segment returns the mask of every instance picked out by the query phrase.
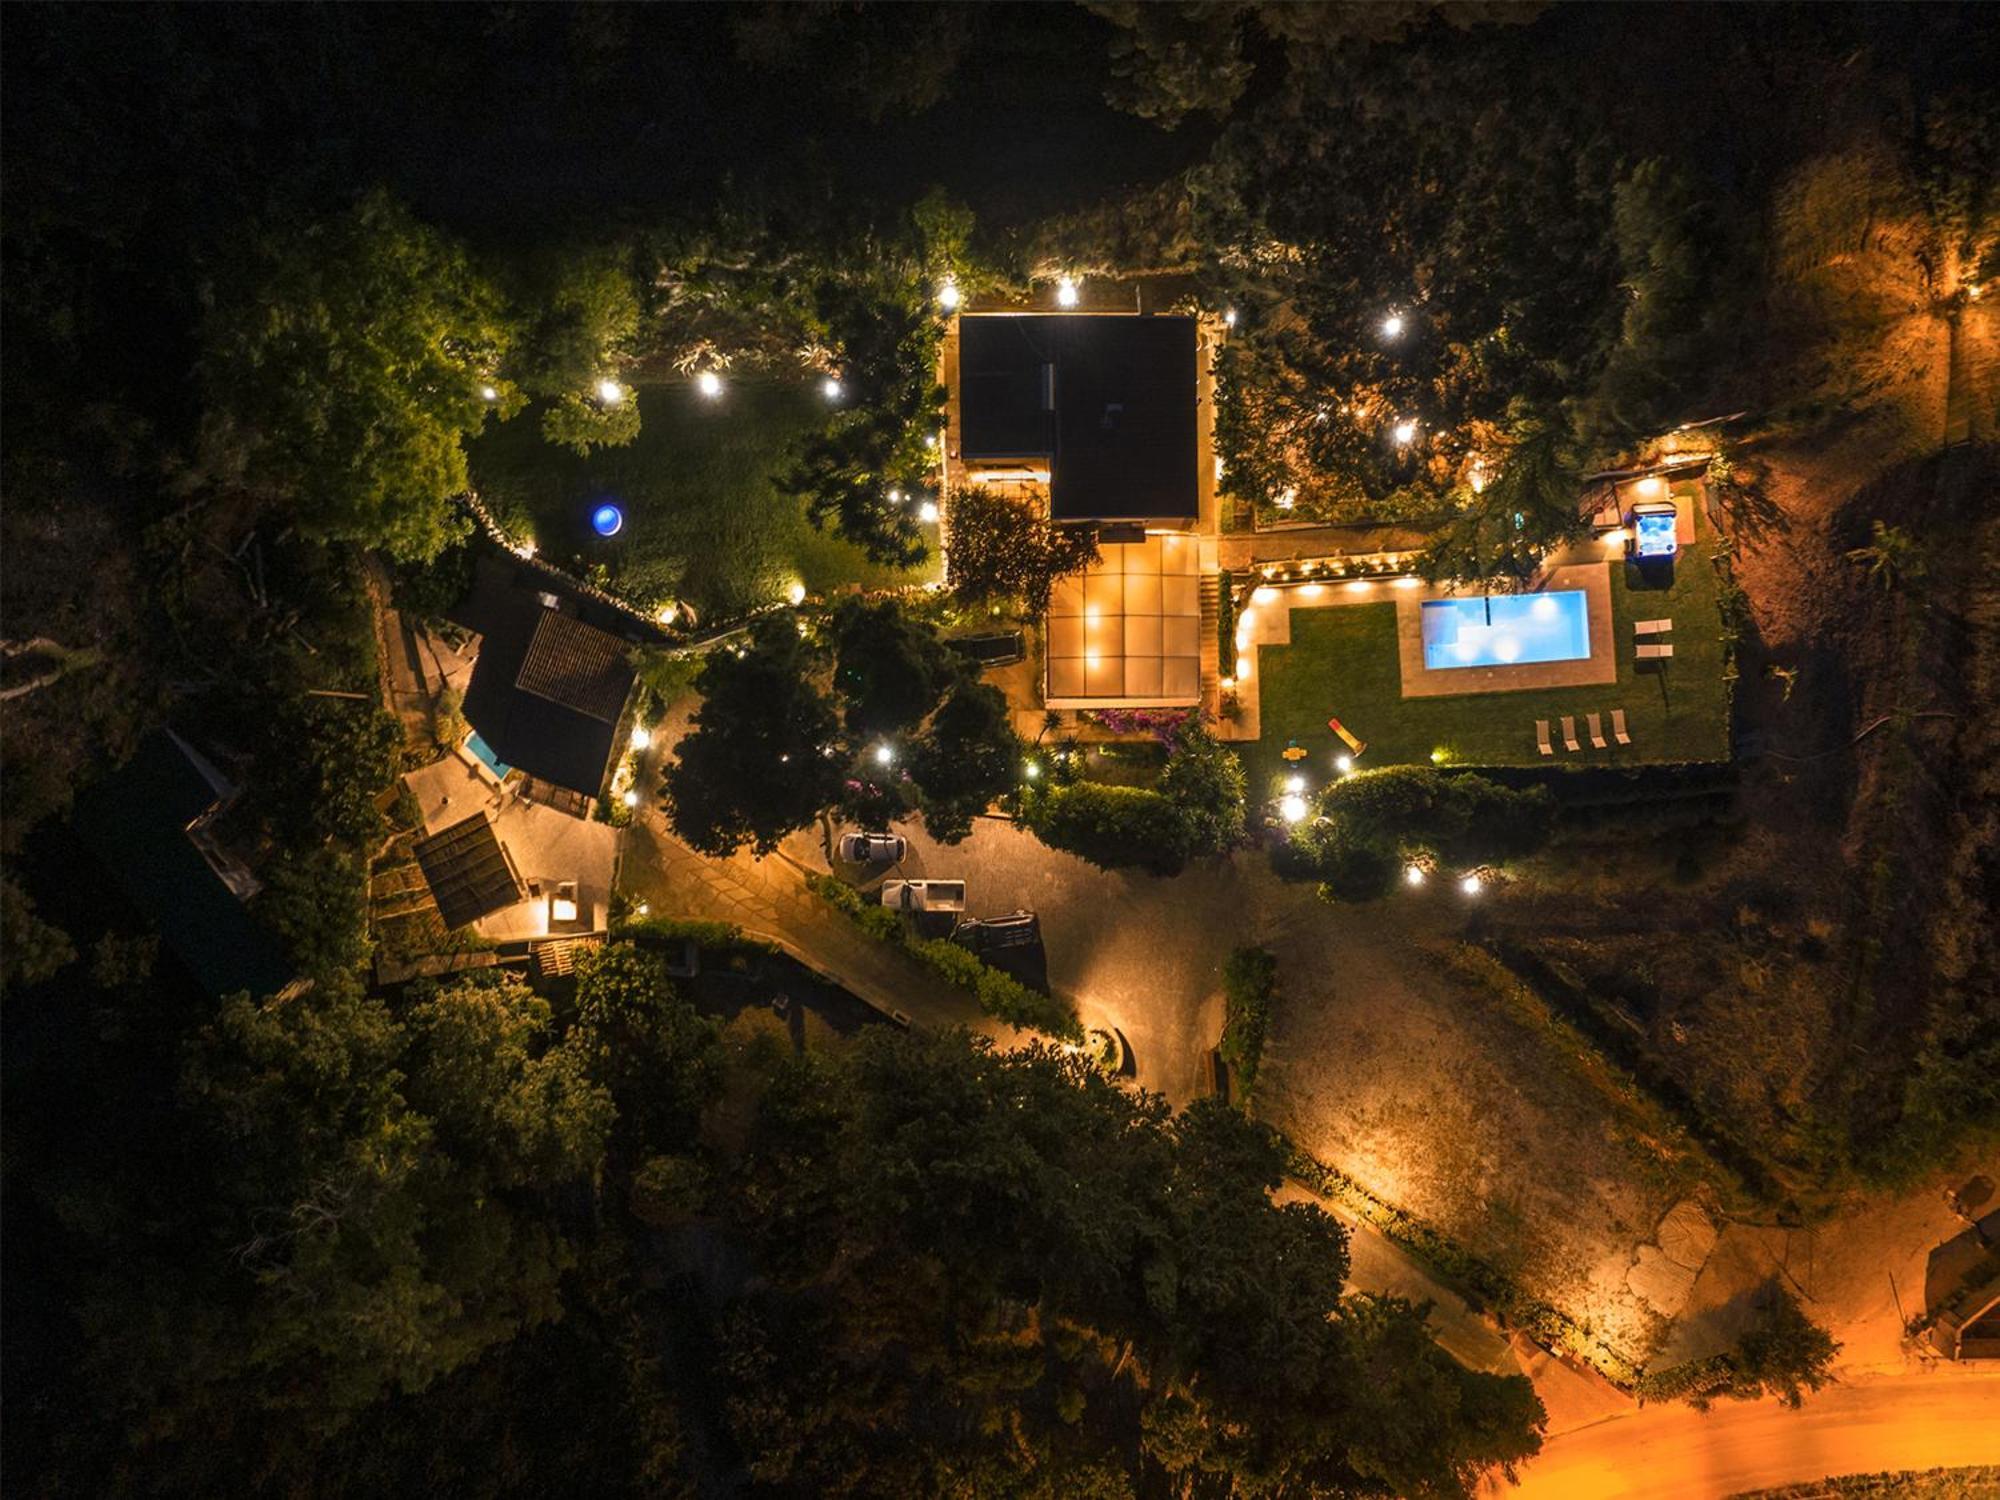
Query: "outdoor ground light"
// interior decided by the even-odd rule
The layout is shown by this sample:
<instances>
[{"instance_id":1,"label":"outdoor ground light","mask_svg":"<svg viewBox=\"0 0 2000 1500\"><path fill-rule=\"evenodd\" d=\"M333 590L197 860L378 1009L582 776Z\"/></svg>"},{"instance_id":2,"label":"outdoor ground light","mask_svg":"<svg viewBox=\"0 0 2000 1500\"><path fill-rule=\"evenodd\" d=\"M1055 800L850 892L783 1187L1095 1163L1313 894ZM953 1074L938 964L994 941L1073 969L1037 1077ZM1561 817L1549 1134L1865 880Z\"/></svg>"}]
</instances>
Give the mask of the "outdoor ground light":
<instances>
[{"instance_id":1,"label":"outdoor ground light","mask_svg":"<svg viewBox=\"0 0 2000 1500\"><path fill-rule=\"evenodd\" d=\"M1482 888L1482 881L1476 873L1465 876L1461 882L1461 889L1467 896L1475 896L1479 894Z\"/></svg>"},{"instance_id":2,"label":"outdoor ground light","mask_svg":"<svg viewBox=\"0 0 2000 1500\"><path fill-rule=\"evenodd\" d=\"M878 764L885 767L893 764L895 757L895 752L892 746L885 743L877 746L874 752L874 758Z\"/></svg>"},{"instance_id":3,"label":"outdoor ground light","mask_svg":"<svg viewBox=\"0 0 2000 1500\"><path fill-rule=\"evenodd\" d=\"M497 389L491 385L485 385L481 387L481 398L490 403L497 401L498 397Z\"/></svg>"},{"instance_id":4,"label":"outdoor ground light","mask_svg":"<svg viewBox=\"0 0 2000 1500\"><path fill-rule=\"evenodd\" d=\"M1236 325L1238 314L1234 308L1230 308L1225 311L1223 318L1226 327L1232 328Z\"/></svg>"},{"instance_id":5,"label":"outdoor ground light","mask_svg":"<svg viewBox=\"0 0 2000 1500\"><path fill-rule=\"evenodd\" d=\"M649 730L642 726L634 729L631 738L631 748L635 751L643 751L650 747L653 738Z\"/></svg>"},{"instance_id":6,"label":"outdoor ground light","mask_svg":"<svg viewBox=\"0 0 2000 1500\"><path fill-rule=\"evenodd\" d=\"M1350 755L1343 753L1335 757L1334 764L1337 771L1344 775L1351 773L1353 769L1353 761Z\"/></svg>"},{"instance_id":7,"label":"outdoor ground light","mask_svg":"<svg viewBox=\"0 0 2000 1500\"><path fill-rule=\"evenodd\" d=\"M628 809L636 807L639 799L637 790L627 790L622 797L623 805Z\"/></svg>"},{"instance_id":8,"label":"outdoor ground light","mask_svg":"<svg viewBox=\"0 0 2000 1500\"><path fill-rule=\"evenodd\" d=\"M700 395L708 399L717 399L723 392L723 380L715 370L704 370L697 376L696 387Z\"/></svg>"},{"instance_id":9,"label":"outdoor ground light","mask_svg":"<svg viewBox=\"0 0 2000 1500\"><path fill-rule=\"evenodd\" d=\"M1306 789L1306 781L1303 775L1294 774L1287 778L1285 789L1288 794L1295 795L1302 794Z\"/></svg>"},{"instance_id":10,"label":"outdoor ground light","mask_svg":"<svg viewBox=\"0 0 2000 1500\"><path fill-rule=\"evenodd\" d=\"M592 512L591 525L598 536L608 538L614 536L622 529L623 521L622 510L614 504L607 503L599 506Z\"/></svg>"},{"instance_id":11,"label":"outdoor ground light","mask_svg":"<svg viewBox=\"0 0 2000 1500\"><path fill-rule=\"evenodd\" d=\"M1302 821L1307 813L1307 804L1305 798L1296 794L1288 794L1279 801L1280 815L1287 824L1296 824Z\"/></svg>"},{"instance_id":12,"label":"outdoor ground light","mask_svg":"<svg viewBox=\"0 0 2000 1500\"><path fill-rule=\"evenodd\" d=\"M799 581L794 581L787 587L786 596L790 604L797 606L804 602L807 592L803 583Z\"/></svg>"},{"instance_id":13,"label":"outdoor ground light","mask_svg":"<svg viewBox=\"0 0 2000 1500\"><path fill-rule=\"evenodd\" d=\"M1390 314L1381 322L1380 329L1382 336L1386 339L1394 339L1400 336L1404 326L1404 322L1401 316L1396 314Z\"/></svg>"},{"instance_id":14,"label":"outdoor ground light","mask_svg":"<svg viewBox=\"0 0 2000 1500\"><path fill-rule=\"evenodd\" d=\"M1063 276L1058 283L1057 300L1060 306L1067 308L1077 305L1079 294L1076 282L1070 276Z\"/></svg>"},{"instance_id":15,"label":"outdoor ground light","mask_svg":"<svg viewBox=\"0 0 2000 1500\"><path fill-rule=\"evenodd\" d=\"M1425 882L1425 876L1423 871L1418 865L1412 864L1405 867L1405 883L1413 887L1420 886Z\"/></svg>"},{"instance_id":16,"label":"outdoor ground light","mask_svg":"<svg viewBox=\"0 0 2000 1500\"><path fill-rule=\"evenodd\" d=\"M948 312L955 310L960 305L961 293L955 282L947 279L940 287L937 293L937 300L940 307Z\"/></svg>"},{"instance_id":17,"label":"outdoor ground light","mask_svg":"<svg viewBox=\"0 0 2000 1500\"><path fill-rule=\"evenodd\" d=\"M678 616L678 607L673 601L660 605L655 612L656 621L662 625L672 624Z\"/></svg>"},{"instance_id":18,"label":"outdoor ground light","mask_svg":"<svg viewBox=\"0 0 2000 1500\"><path fill-rule=\"evenodd\" d=\"M605 378L597 382L596 393L601 403L607 406L615 406L621 403L625 394L623 388L616 380Z\"/></svg>"},{"instance_id":19,"label":"outdoor ground light","mask_svg":"<svg viewBox=\"0 0 2000 1500\"><path fill-rule=\"evenodd\" d=\"M935 502L927 500L920 505L918 513L919 519L924 523L928 524L937 522L939 518L939 509Z\"/></svg>"},{"instance_id":20,"label":"outdoor ground light","mask_svg":"<svg viewBox=\"0 0 2000 1500\"><path fill-rule=\"evenodd\" d=\"M837 401L844 391L841 382L836 377L827 377L822 384L822 393L828 401Z\"/></svg>"},{"instance_id":21,"label":"outdoor ground light","mask_svg":"<svg viewBox=\"0 0 2000 1500\"><path fill-rule=\"evenodd\" d=\"M888 498L891 503L900 503L903 498L903 492L898 488L891 488L888 493Z\"/></svg>"},{"instance_id":22,"label":"outdoor ground light","mask_svg":"<svg viewBox=\"0 0 2000 1500\"><path fill-rule=\"evenodd\" d=\"M1406 419L1398 423L1393 430L1394 439L1398 445L1407 445L1414 440L1417 425L1415 421Z\"/></svg>"},{"instance_id":23,"label":"outdoor ground light","mask_svg":"<svg viewBox=\"0 0 2000 1500\"><path fill-rule=\"evenodd\" d=\"M638 916L644 917L650 914L650 903L641 901L635 909Z\"/></svg>"},{"instance_id":24,"label":"outdoor ground light","mask_svg":"<svg viewBox=\"0 0 2000 1500\"><path fill-rule=\"evenodd\" d=\"M1037 762L1030 760L1024 764L1024 776L1029 780L1036 780L1040 774L1040 768Z\"/></svg>"}]
</instances>

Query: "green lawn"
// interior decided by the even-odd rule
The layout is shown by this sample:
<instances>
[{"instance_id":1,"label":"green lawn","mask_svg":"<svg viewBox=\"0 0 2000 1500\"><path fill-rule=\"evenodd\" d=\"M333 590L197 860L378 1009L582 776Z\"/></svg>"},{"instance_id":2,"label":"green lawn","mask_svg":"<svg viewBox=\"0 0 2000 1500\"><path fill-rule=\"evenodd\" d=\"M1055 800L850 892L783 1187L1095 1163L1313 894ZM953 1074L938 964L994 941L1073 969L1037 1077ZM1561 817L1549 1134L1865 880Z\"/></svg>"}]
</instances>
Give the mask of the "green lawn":
<instances>
[{"instance_id":1,"label":"green lawn","mask_svg":"<svg viewBox=\"0 0 2000 1500\"><path fill-rule=\"evenodd\" d=\"M1402 699L1393 601L1298 610L1291 614L1292 644L1259 650L1261 739L1245 749L1255 795L1283 770L1281 752L1290 739L1312 752L1311 764L1323 773L1331 754L1343 748L1325 724L1334 715L1369 745L1363 766L1431 761L1434 749L1445 751L1445 764L1599 766L1724 760L1729 756L1728 709L1715 581L1707 544L1683 548L1669 589L1633 587L1622 564L1611 567L1611 596L1619 672L1616 684ZM1631 620L1672 616L1675 655L1664 673L1636 666L1632 651ZM1599 711L1610 741L1609 710L1624 707L1634 744L1600 752L1590 748L1582 716ZM1575 715L1582 752L1572 756L1561 749L1561 715ZM1548 718L1557 750L1553 763L1537 753L1534 724Z\"/></svg>"},{"instance_id":2,"label":"green lawn","mask_svg":"<svg viewBox=\"0 0 2000 1500\"><path fill-rule=\"evenodd\" d=\"M471 447L473 486L509 531L531 535L544 556L587 577L601 564L606 585L643 606L669 597L690 600L706 618L721 619L780 599L795 581L820 594L854 582L870 588L928 580L935 575L935 559L914 571L872 565L855 546L809 526L799 501L779 495L771 483L797 440L824 420L826 406L815 385L733 380L719 402L704 401L682 380L637 385L643 430L631 446L597 450L587 459L542 440L538 406L492 428ZM600 539L589 528L592 510L608 499L622 506L626 522L617 537Z\"/></svg>"}]
</instances>

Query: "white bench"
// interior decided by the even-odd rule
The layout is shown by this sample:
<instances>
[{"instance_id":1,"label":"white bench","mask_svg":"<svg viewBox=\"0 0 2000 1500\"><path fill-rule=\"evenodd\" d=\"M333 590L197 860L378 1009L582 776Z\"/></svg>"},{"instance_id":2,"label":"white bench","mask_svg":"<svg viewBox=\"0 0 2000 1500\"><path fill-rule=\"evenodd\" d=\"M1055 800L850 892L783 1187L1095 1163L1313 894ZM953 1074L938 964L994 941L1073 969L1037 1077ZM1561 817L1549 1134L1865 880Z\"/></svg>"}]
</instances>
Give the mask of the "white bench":
<instances>
[{"instance_id":1,"label":"white bench","mask_svg":"<svg viewBox=\"0 0 2000 1500\"><path fill-rule=\"evenodd\" d=\"M1634 636L1646 636L1664 633L1671 630L1673 622L1669 619L1653 619L1655 620L1634 621Z\"/></svg>"},{"instance_id":2,"label":"white bench","mask_svg":"<svg viewBox=\"0 0 2000 1500\"><path fill-rule=\"evenodd\" d=\"M1672 644L1641 644L1636 647L1636 660L1657 660L1671 658L1675 652Z\"/></svg>"}]
</instances>

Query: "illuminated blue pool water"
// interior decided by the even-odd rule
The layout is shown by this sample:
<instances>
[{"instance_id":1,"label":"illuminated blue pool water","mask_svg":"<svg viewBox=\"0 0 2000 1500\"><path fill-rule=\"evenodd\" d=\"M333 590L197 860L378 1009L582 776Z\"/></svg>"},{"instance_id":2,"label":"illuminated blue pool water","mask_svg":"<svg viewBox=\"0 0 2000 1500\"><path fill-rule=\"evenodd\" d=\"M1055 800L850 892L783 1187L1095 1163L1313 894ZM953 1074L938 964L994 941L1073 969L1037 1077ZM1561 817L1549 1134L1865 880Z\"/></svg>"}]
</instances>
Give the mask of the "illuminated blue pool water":
<instances>
[{"instance_id":1,"label":"illuminated blue pool water","mask_svg":"<svg viewBox=\"0 0 2000 1500\"><path fill-rule=\"evenodd\" d=\"M1581 589L1520 596L1510 595L1429 601L1423 603L1421 621L1425 666L1430 669L1521 665L1586 658L1590 653L1587 598Z\"/></svg>"},{"instance_id":2,"label":"illuminated blue pool water","mask_svg":"<svg viewBox=\"0 0 2000 1500\"><path fill-rule=\"evenodd\" d=\"M474 756L487 766L503 781L512 768L499 759L497 755L475 730L468 736L466 747Z\"/></svg>"}]
</instances>

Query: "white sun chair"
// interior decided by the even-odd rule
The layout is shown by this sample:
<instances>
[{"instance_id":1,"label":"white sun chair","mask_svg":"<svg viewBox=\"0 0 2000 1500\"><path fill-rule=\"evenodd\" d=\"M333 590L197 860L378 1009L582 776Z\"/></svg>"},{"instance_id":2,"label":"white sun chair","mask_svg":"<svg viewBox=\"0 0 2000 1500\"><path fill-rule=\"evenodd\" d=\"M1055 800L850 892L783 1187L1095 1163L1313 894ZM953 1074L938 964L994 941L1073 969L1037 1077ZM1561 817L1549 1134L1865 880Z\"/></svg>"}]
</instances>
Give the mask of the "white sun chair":
<instances>
[{"instance_id":1,"label":"white sun chair","mask_svg":"<svg viewBox=\"0 0 2000 1500\"><path fill-rule=\"evenodd\" d=\"M1571 753L1579 752L1581 747L1577 738L1574 716L1562 716L1561 721L1561 726L1565 749Z\"/></svg>"},{"instance_id":2,"label":"white sun chair","mask_svg":"<svg viewBox=\"0 0 2000 1500\"><path fill-rule=\"evenodd\" d=\"M1593 747L1601 750L1608 748L1603 732L1600 713L1590 711L1587 715L1587 723L1591 742Z\"/></svg>"},{"instance_id":3,"label":"white sun chair","mask_svg":"<svg viewBox=\"0 0 2000 1500\"><path fill-rule=\"evenodd\" d=\"M1551 741L1549 720L1536 720L1537 741L1540 754L1550 756L1555 753Z\"/></svg>"},{"instance_id":4,"label":"white sun chair","mask_svg":"<svg viewBox=\"0 0 2000 1500\"><path fill-rule=\"evenodd\" d=\"M1621 745L1630 745L1632 742L1628 732L1625 713L1622 707L1612 710L1612 725L1614 737L1617 743Z\"/></svg>"}]
</instances>

